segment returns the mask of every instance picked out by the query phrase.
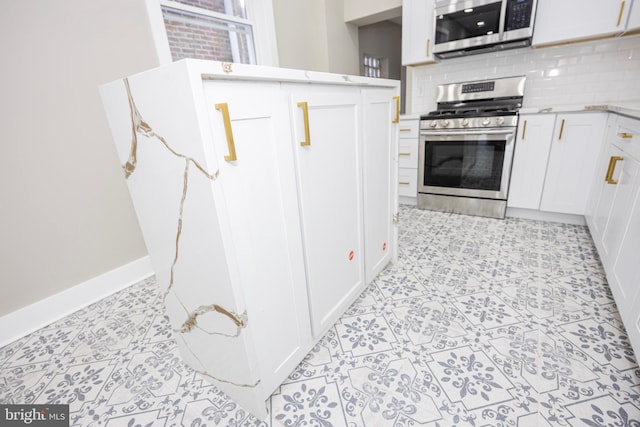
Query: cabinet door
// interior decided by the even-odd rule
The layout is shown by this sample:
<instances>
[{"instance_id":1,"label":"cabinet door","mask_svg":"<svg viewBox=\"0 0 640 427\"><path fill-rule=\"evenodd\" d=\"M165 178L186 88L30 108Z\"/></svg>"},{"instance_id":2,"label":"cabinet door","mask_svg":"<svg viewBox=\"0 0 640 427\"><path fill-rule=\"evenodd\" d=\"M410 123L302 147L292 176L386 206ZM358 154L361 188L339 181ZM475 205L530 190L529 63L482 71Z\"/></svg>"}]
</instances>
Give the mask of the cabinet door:
<instances>
[{"instance_id":1,"label":"cabinet door","mask_svg":"<svg viewBox=\"0 0 640 427\"><path fill-rule=\"evenodd\" d=\"M611 238L611 229L609 229L609 237L605 246L605 231L611 218L612 208L619 186L615 183L619 183L622 170L626 164L616 164L615 170L611 171L613 174L609 176L611 166L614 158L623 158L624 154L619 148L613 145L609 144L605 153L600 161L596 170L596 180L593 187L600 187L598 198L593 209L593 213L587 217L593 239L599 250L599 254L602 262L606 269L610 262ZM608 176L611 180L605 180Z\"/></svg>"},{"instance_id":2,"label":"cabinet door","mask_svg":"<svg viewBox=\"0 0 640 427\"><path fill-rule=\"evenodd\" d=\"M518 135L516 141L507 206L514 208L539 209L544 183L546 169L556 116L555 114L534 114L530 115L521 115L519 122Z\"/></svg>"},{"instance_id":3,"label":"cabinet door","mask_svg":"<svg viewBox=\"0 0 640 427\"><path fill-rule=\"evenodd\" d=\"M434 29L434 0L404 0L402 3L402 65L412 65L425 63L435 61L432 53Z\"/></svg>"},{"instance_id":4,"label":"cabinet door","mask_svg":"<svg viewBox=\"0 0 640 427\"><path fill-rule=\"evenodd\" d=\"M541 210L568 214L584 215L595 174L597 160L602 142L607 117L607 113L577 113L558 115L556 120L540 207Z\"/></svg>"},{"instance_id":5,"label":"cabinet door","mask_svg":"<svg viewBox=\"0 0 640 427\"><path fill-rule=\"evenodd\" d=\"M294 149L296 160L301 219L303 230L304 250L311 315L312 329L315 337L320 336L355 298L364 284L364 266L362 236L363 225L360 147L361 99L359 90L352 88L327 86L289 85L291 92L291 108L294 125Z\"/></svg>"},{"instance_id":6,"label":"cabinet door","mask_svg":"<svg viewBox=\"0 0 640 427\"><path fill-rule=\"evenodd\" d=\"M367 283L371 282L390 261L394 244L393 233L393 215L397 209L396 187L397 165L394 155L397 151L398 131L398 124L394 122L396 114L396 101L394 97L398 91L391 89L365 89L363 93L363 124L362 122L364 209L365 279Z\"/></svg>"},{"instance_id":7,"label":"cabinet door","mask_svg":"<svg viewBox=\"0 0 640 427\"><path fill-rule=\"evenodd\" d=\"M616 301L631 342L636 354L640 354L640 287L638 283L640 259L640 179L636 179L635 188L635 194L632 200L632 206L629 212L627 224L619 253L615 262L612 275L607 275L612 289L617 289L617 292L625 298L619 300L615 290ZM636 163L636 168L640 166Z\"/></svg>"},{"instance_id":8,"label":"cabinet door","mask_svg":"<svg viewBox=\"0 0 640 427\"><path fill-rule=\"evenodd\" d=\"M623 0L604 1L600 0L538 0L534 33L532 42L534 46L550 44L613 34L624 31L631 2Z\"/></svg>"},{"instance_id":9,"label":"cabinet door","mask_svg":"<svg viewBox=\"0 0 640 427\"><path fill-rule=\"evenodd\" d=\"M636 260L633 266L624 260L630 254L622 254L622 241L629 238L628 234L636 232L635 237L640 237L637 233L637 225L630 223L630 208L638 188L638 179L639 163L618 149L613 155L618 156L611 158L611 169L608 173L610 180L611 186L615 188L615 193L602 238L602 245L604 257L605 270L612 271L616 279L611 282L611 287L617 302L622 306L632 301L638 286L638 261L640 261L640 252L635 252ZM626 242L625 251L640 249L637 242ZM635 271L635 281L631 281L628 273L632 267ZM618 252L622 258L621 262L617 263ZM616 260L613 270L608 267ZM635 221L640 220L636 215ZM626 231L628 225L630 230ZM625 310L621 308L621 312Z\"/></svg>"},{"instance_id":10,"label":"cabinet door","mask_svg":"<svg viewBox=\"0 0 640 427\"><path fill-rule=\"evenodd\" d=\"M626 30L628 32L635 31L640 29L640 0L634 0L631 4L629 14Z\"/></svg>"},{"instance_id":11,"label":"cabinet door","mask_svg":"<svg viewBox=\"0 0 640 427\"><path fill-rule=\"evenodd\" d=\"M222 189L229 227L226 234L233 243L226 249L233 254L234 263L237 267L237 286L241 288L247 302L248 326L252 328L261 372L261 382L267 393L271 393L286 377L304 356L304 352L311 340L307 295L304 283L305 277L295 181L295 170L291 143L290 121L287 95L280 90L279 84L239 82L204 82L204 88L213 136L212 142L219 166L219 180Z\"/></svg>"}]
</instances>

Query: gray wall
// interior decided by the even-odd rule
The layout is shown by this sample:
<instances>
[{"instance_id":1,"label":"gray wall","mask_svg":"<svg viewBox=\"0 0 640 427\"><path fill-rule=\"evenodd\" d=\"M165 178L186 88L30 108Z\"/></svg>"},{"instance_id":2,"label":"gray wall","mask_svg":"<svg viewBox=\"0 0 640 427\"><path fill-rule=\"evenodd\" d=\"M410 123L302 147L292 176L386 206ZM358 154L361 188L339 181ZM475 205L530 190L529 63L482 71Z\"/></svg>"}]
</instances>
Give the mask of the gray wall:
<instances>
[{"instance_id":1,"label":"gray wall","mask_svg":"<svg viewBox=\"0 0 640 427\"><path fill-rule=\"evenodd\" d=\"M0 226L0 316L48 297L142 257L147 254L125 184L98 93L98 85L158 65L144 0L67 0L60 2L45 0L4 0L0 21L0 48L2 59L0 108L2 120L0 127L0 196L2 211Z\"/></svg>"},{"instance_id":2,"label":"gray wall","mask_svg":"<svg viewBox=\"0 0 640 427\"><path fill-rule=\"evenodd\" d=\"M380 58L388 58L388 75L382 77L399 80L401 77L401 48L402 26L388 20L382 22L359 27L359 44L360 74L363 74L363 69L362 58L365 53Z\"/></svg>"}]
</instances>

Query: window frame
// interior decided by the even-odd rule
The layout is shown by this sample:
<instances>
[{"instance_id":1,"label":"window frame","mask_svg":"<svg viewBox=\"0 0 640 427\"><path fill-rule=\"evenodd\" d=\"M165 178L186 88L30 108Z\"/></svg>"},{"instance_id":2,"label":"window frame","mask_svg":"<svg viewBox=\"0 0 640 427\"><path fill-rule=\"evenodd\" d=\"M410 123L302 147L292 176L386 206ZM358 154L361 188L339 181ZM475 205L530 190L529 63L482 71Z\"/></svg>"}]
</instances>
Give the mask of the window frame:
<instances>
[{"instance_id":1,"label":"window frame","mask_svg":"<svg viewBox=\"0 0 640 427\"><path fill-rule=\"evenodd\" d=\"M145 0L152 32L160 65L164 65L173 62L170 50L169 43L162 12L162 6L206 16L226 21L250 26L252 30L255 61L256 65L278 66L278 59L274 16L272 0L245 0L247 19L184 4L169 0Z\"/></svg>"}]
</instances>

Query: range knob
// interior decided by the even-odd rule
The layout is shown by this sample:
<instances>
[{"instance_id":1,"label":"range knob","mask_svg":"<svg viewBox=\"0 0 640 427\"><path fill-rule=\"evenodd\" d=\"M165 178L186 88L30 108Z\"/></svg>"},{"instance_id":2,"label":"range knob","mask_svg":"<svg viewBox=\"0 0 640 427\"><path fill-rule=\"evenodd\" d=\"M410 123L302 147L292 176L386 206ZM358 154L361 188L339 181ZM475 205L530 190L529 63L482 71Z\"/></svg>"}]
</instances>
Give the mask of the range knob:
<instances>
[{"instance_id":1,"label":"range knob","mask_svg":"<svg viewBox=\"0 0 640 427\"><path fill-rule=\"evenodd\" d=\"M504 117L498 117L496 120L497 124L499 125L503 125L505 121Z\"/></svg>"},{"instance_id":2,"label":"range knob","mask_svg":"<svg viewBox=\"0 0 640 427\"><path fill-rule=\"evenodd\" d=\"M467 127L469 125L469 121L468 118L463 118L461 122L461 124L463 127Z\"/></svg>"},{"instance_id":3,"label":"range knob","mask_svg":"<svg viewBox=\"0 0 640 427\"><path fill-rule=\"evenodd\" d=\"M440 121L440 125L443 127L448 127L450 123L448 122L450 121L445 119Z\"/></svg>"},{"instance_id":4,"label":"range knob","mask_svg":"<svg viewBox=\"0 0 640 427\"><path fill-rule=\"evenodd\" d=\"M489 118L485 118L485 120L484 118L481 124L486 127L487 126L490 124L490 120Z\"/></svg>"},{"instance_id":5,"label":"range knob","mask_svg":"<svg viewBox=\"0 0 640 427\"><path fill-rule=\"evenodd\" d=\"M429 125L431 128L435 128L437 126L437 122L436 120L432 120L429 124Z\"/></svg>"}]
</instances>

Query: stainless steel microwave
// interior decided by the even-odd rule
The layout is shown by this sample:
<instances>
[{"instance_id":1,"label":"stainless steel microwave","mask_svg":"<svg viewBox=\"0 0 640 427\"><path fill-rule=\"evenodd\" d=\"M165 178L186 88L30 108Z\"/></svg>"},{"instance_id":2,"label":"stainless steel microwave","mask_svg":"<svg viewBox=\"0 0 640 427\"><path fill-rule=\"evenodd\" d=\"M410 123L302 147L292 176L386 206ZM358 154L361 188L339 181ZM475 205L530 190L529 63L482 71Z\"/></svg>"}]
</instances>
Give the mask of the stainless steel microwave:
<instances>
[{"instance_id":1,"label":"stainless steel microwave","mask_svg":"<svg viewBox=\"0 0 640 427\"><path fill-rule=\"evenodd\" d=\"M446 58L526 46L530 45L533 32L537 0L437 0L435 6L435 35L434 54L441 58Z\"/></svg>"}]
</instances>

